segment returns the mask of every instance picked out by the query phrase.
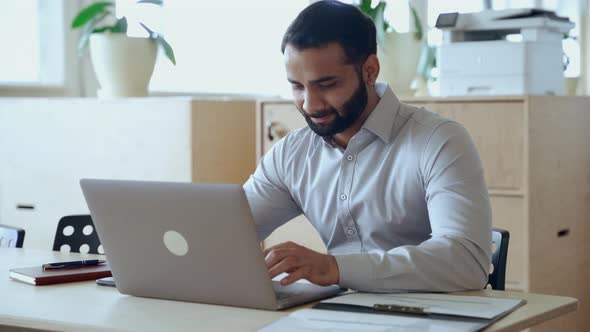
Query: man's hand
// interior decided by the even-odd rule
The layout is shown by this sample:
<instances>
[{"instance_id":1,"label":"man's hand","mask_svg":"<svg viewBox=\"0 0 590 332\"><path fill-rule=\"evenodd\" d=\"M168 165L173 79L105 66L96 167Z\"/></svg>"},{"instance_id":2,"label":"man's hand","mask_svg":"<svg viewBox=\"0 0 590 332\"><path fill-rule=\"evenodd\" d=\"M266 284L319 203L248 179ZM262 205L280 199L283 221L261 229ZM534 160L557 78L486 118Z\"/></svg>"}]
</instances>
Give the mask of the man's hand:
<instances>
[{"instance_id":1,"label":"man's hand","mask_svg":"<svg viewBox=\"0 0 590 332\"><path fill-rule=\"evenodd\" d=\"M264 251L266 265L271 278L285 272L289 275L280 281L281 285L285 286L301 279L306 279L312 283L323 286L337 284L339 280L339 271L335 256L322 254L309 249L292 242L285 242L269 248Z\"/></svg>"}]
</instances>

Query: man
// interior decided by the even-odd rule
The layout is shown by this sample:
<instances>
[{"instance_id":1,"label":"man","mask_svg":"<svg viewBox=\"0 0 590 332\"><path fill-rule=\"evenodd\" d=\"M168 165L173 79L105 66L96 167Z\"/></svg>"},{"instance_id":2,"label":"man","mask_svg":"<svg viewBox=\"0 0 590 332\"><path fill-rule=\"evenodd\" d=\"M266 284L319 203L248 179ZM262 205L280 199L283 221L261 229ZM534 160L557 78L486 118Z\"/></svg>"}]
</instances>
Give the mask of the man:
<instances>
[{"instance_id":1,"label":"man","mask_svg":"<svg viewBox=\"0 0 590 332\"><path fill-rule=\"evenodd\" d=\"M353 6L333 1L320 1L309 6L298 15L285 34L282 45L288 80L291 84L295 104L310 126L292 132L279 142L262 158L257 169L244 186L261 241L282 224L303 213L317 230L328 248L329 254L325 255L290 242L266 249L266 263L271 277L287 272L281 282L284 286L303 278L320 285L336 284L363 291L386 292L399 290L448 291L483 288L487 281L491 252L491 210L480 159L470 136L462 126L428 111L400 103L389 87L376 81L379 71L379 62L376 56L376 34L373 22Z\"/></svg>"}]
</instances>

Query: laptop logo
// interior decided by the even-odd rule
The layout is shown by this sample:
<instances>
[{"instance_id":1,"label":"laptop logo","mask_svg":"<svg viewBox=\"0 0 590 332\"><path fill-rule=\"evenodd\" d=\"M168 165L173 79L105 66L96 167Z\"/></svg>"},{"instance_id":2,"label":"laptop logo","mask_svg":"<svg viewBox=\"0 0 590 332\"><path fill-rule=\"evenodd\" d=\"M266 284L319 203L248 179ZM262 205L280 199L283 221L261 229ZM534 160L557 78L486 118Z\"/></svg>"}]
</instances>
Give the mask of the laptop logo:
<instances>
[{"instance_id":1,"label":"laptop logo","mask_svg":"<svg viewBox=\"0 0 590 332\"><path fill-rule=\"evenodd\" d=\"M164 244L169 251L173 254L177 256L185 256L188 252L188 244L184 236L177 232L172 230L164 232L163 240Z\"/></svg>"}]
</instances>

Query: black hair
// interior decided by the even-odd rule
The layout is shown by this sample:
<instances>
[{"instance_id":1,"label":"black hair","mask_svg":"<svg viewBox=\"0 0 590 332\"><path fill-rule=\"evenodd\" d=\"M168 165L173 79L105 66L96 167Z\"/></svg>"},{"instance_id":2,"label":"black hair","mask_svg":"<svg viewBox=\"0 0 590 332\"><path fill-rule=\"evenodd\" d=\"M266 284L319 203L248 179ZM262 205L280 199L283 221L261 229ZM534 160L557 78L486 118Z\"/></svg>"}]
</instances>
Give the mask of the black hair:
<instances>
[{"instance_id":1,"label":"black hair","mask_svg":"<svg viewBox=\"0 0 590 332\"><path fill-rule=\"evenodd\" d=\"M284 35L281 46L282 54L288 44L299 50L321 47L333 42L339 43L343 49L350 63L358 64L365 61L368 56L376 53L377 49L375 25L371 18L363 13L355 6L332 0L326 0L313 3L300 12L291 24Z\"/></svg>"}]
</instances>

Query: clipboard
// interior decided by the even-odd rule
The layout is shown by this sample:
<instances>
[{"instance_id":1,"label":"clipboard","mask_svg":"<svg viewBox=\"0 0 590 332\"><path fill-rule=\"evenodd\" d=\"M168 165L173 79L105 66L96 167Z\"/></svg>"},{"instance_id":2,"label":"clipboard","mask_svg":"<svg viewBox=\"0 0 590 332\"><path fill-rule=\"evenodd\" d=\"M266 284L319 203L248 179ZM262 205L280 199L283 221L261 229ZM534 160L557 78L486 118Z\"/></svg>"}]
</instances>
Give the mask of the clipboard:
<instances>
[{"instance_id":1,"label":"clipboard","mask_svg":"<svg viewBox=\"0 0 590 332\"><path fill-rule=\"evenodd\" d=\"M442 317L446 316L464 319L473 319L493 322L515 310L527 302L519 299L456 295L440 293L399 293L395 294L354 292L322 301L312 308L320 309L379 314L398 314Z\"/></svg>"}]
</instances>

